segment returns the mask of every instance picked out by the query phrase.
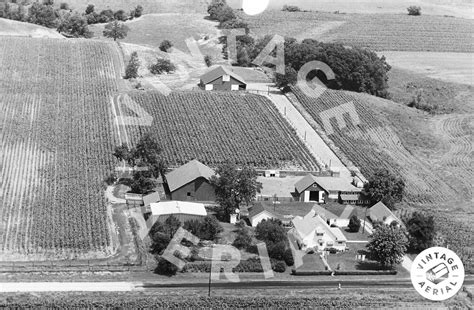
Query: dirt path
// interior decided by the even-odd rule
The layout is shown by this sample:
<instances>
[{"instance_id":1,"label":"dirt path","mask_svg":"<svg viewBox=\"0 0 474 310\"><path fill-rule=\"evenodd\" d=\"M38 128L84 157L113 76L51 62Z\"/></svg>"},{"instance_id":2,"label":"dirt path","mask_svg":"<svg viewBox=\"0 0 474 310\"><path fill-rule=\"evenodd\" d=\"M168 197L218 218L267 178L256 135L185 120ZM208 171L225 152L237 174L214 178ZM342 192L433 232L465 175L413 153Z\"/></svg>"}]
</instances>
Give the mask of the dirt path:
<instances>
[{"instance_id":1,"label":"dirt path","mask_svg":"<svg viewBox=\"0 0 474 310\"><path fill-rule=\"evenodd\" d=\"M321 166L336 167L340 169L342 178L346 178L350 183L352 180L351 173L323 140L306 120L292 104L285 95L281 94L279 90L275 88L270 88L270 94L266 95L274 104L275 106L295 130L298 135L305 144Z\"/></svg>"}]
</instances>

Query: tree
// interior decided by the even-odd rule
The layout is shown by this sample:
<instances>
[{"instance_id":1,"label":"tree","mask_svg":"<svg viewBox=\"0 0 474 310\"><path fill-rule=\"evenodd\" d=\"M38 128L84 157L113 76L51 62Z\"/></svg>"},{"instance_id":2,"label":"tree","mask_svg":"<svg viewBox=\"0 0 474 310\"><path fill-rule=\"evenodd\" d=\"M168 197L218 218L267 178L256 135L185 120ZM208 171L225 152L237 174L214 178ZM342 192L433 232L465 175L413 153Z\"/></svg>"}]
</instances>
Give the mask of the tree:
<instances>
[{"instance_id":1,"label":"tree","mask_svg":"<svg viewBox=\"0 0 474 310\"><path fill-rule=\"evenodd\" d=\"M359 218L355 215L353 215L350 219L348 227L350 232L358 232L361 226L361 222Z\"/></svg>"},{"instance_id":2,"label":"tree","mask_svg":"<svg viewBox=\"0 0 474 310\"><path fill-rule=\"evenodd\" d=\"M155 180L152 177L151 173L148 171L134 171L132 180L130 184L131 190L132 193L141 194L146 194L152 191L153 191L157 184Z\"/></svg>"},{"instance_id":3,"label":"tree","mask_svg":"<svg viewBox=\"0 0 474 310\"><path fill-rule=\"evenodd\" d=\"M241 227L237 232L237 235L232 245L237 248L240 249L249 249L251 245L252 241L252 237L250 235L248 231L245 227Z\"/></svg>"},{"instance_id":4,"label":"tree","mask_svg":"<svg viewBox=\"0 0 474 310\"><path fill-rule=\"evenodd\" d=\"M70 10L68 3L62 2L64 3L60 3L60 9L63 10Z\"/></svg>"},{"instance_id":5,"label":"tree","mask_svg":"<svg viewBox=\"0 0 474 310\"><path fill-rule=\"evenodd\" d=\"M126 21L130 18L129 17L125 12L124 10L117 10L114 14L114 19L120 21Z\"/></svg>"},{"instance_id":6,"label":"tree","mask_svg":"<svg viewBox=\"0 0 474 310\"><path fill-rule=\"evenodd\" d=\"M95 8L93 4L89 4L86 8L85 13L86 15L90 14L94 12Z\"/></svg>"},{"instance_id":7,"label":"tree","mask_svg":"<svg viewBox=\"0 0 474 310\"><path fill-rule=\"evenodd\" d=\"M208 55L205 55L204 57L204 61L207 67L211 67L213 63L213 61L212 56Z\"/></svg>"},{"instance_id":8,"label":"tree","mask_svg":"<svg viewBox=\"0 0 474 310\"><path fill-rule=\"evenodd\" d=\"M156 268L155 269L155 273L162 275L171 276L176 275L176 274L178 271L178 267L172 263L160 257L157 258L158 263Z\"/></svg>"},{"instance_id":9,"label":"tree","mask_svg":"<svg viewBox=\"0 0 474 310\"><path fill-rule=\"evenodd\" d=\"M170 215L164 222L156 222L150 230L149 235L151 239L152 243L151 248L151 253L158 255L162 255L164 251L170 242L181 225L181 223L174 215Z\"/></svg>"},{"instance_id":10,"label":"tree","mask_svg":"<svg viewBox=\"0 0 474 310\"><path fill-rule=\"evenodd\" d=\"M200 239L209 240L216 240L218 236L223 230L222 226L221 225L217 219L213 216L206 216L203 221L200 234L198 235Z\"/></svg>"},{"instance_id":11,"label":"tree","mask_svg":"<svg viewBox=\"0 0 474 310\"><path fill-rule=\"evenodd\" d=\"M175 65L169 60L168 59L164 59L158 58L156 62L156 63L153 64L149 66L149 71L153 74L158 75L156 74L161 74L165 72L167 73L174 72L176 69Z\"/></svg>"},{"instance_id":12,"label":"tree","mask_svg":"<svg viewBox=\"0 0 474 310\"><path fill-rule=\"evenodd\" d=\"M59 21L57 31L61 33L64 33L70 36L79 38L77 37L89 38L93 37L93 33L88 29L88 22L85 16L81 15L78 13L69 13L62 15Z\"/></svg>"},{"instance_id":13,"label":"tree","mask_svg":"<svg viewBox=\"0 0 474 310\"><path fill-rule=\"evenodd\" d=\"M435 225L433 216L428 216L418 212L414 212L406 224L407 230L409 234L409 247L410 251L416 252L420 252L428 248L433 246L433 244L436 232L435 229Z\"/></svg>"},{"instance_id":14,"label":"tree","mask_svg":"<svg viewBox=\"0 0 474 310\"><path fill-rule=\"evenodd\" d=\"M211 177L210 182L215 187L216 200L222 208L218 214L223 220L228 220L230 215L234 213L240 206L242 202L248 205L255 197L262 187L261 183L257 182L257 173L254 168L246 166L239 170L235 164L230 162L227 162L217 167L215 175Z\"/></svg>"},{"instance_id":15,"label":"tree","mask_svg":"<svg viewBox=\"0 0 474 310\"><path fill-rule=\"evenodd\" d=\"M137 5L134 10L133 13L134 13L133 17L137 18L141 16L142 16L143 12L143 7L141 5Z\"/></svg>"},{"instance_id":16,"label":"tree","mask_svg":"<svg viewBox=\"0 0 474 310\"><path fill-rule=\"evenodd\" d=\"M411 6L407 8L408 14L408 15L415 16L420 16L421 14L421 7L417 6Z\"/></svg>"},{"instance_id":17,"label":"tree","mask_svg":"<svg viewBox=\"0 0 474 310\"><path fill-rule=\"evenodd\" d=\"M171 41L167 40L163 40L160 45L159 48L160 50L164 52L168 52L170 50L173 45Z\"/></svg>"},{"instance_id":18,"label":"tree","mask_svg":"<svg viewBox=\"0 0 474 310\"><path fill-rule=\"evenodd\" d=\"M225 0L212 0L212 1L209 5L207 11L210 16L210 19L215 20L217 20L218 14L218 12L224 8L227 4Z\"/></svg>"},{"instance_id":19,"label":"tree","mask_svg":"<svg viewBox=\"0 0 474 310\"><path fill-rule=\"evenodd\" d=\"M267 220L263 220L257 225L255 233L255 237L259 240L263 241L267 243L277 243L287 239L287 235L285 230L282 225L281 221L274 219L269 219Z\"/></svg>"},{"instance_id":20,"label":"tree","mask_svg":"<svg viewBox=\"0 0 474 310\"><path fill-rule=\"evenodd\" d=\"M104 29L103 33L104 37L113 38L115 42L118 39L124 39L127 35L129 28L124 24L117 21L112 21L114 22L108 23L105 27L105 31Z\"/></svg>"},{"instance_id":21,"label":"tree","mask_svg":"<svg viewBox=\"0 0 474 310\"><path fill-rule=\"evenodd\" d=\"M376 203L380 201L387 205L390 209L394 208L395 203L399 202L402 200L404 193L405 185L404 180L394 175L389 171L385 169L378 169L374 174L364 186L364 191L371 199L372 203Z\"/></svg>"},{"instance_id":22,"label":"tree","mask_svg":"<svg viewBox=\"0 0 474 310\"><path fill-rule=\"evenodd\" d=\"M28 11L28 22L44 26L50 28L55 28L57 24L57 18L56 14L52 5L47 5L36 2L34 2L30 7Z\"/></svg>"},{"instance_id":23,"label":"tree","mask_svg":"<svg viewBox=\"0 0 474 310\"><path fill-rule=\"evenodd\" d=\"M378 262L384 267L393 267L393 265L398 264L402 261L407 249L408 241L403 230L397 227L385 225L381 225L370 237L370 240L367 246L371 259L372 259Z\"/></svg>"},{"instance_id":24,"label":"tree","mask_svg":"<svg viewBox=\"0 0 474 310\"><path fill-rule=\"evenodd\" d=\"M275 83L278 88L284 88L289 85L295 85L297 81L297 79L298 73L292 67L288 66L285 69L285 74L276 73L274 79Z\"/></svg>"},{"instance_id":25,"label":"tree","mask_svg":"<svg viewBox=\"0 0 474 310\"><path fill-rule=\"evenodd\" d=\"M137 52L135 50L131 55L131 57L126 68L125 73L125 77L126 79L137 78L138 76L138 71L140 64L140 63Z\"/></svg>"}]
</instances>

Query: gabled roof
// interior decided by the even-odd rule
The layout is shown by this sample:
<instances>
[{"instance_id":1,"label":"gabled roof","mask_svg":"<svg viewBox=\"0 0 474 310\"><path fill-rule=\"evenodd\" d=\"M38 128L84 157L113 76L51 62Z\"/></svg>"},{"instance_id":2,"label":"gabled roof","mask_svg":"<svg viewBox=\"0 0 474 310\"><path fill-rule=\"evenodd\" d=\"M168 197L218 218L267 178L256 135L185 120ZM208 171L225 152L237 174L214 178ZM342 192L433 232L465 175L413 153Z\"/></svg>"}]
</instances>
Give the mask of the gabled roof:
<instances>
[{"instance_id":1,"label":"gabled roof","mask_svg":"<svg viewBox=\"0 0 474 310\"><path fill-rule=\"evenodd\" d=\"M308 174L297 182L295 185L295 187L298 193L301 193L316 182L316 180L314 176L310 174Z\"/></svg>"},{"instance_id":2,"label":"gabled roof","mask_svg":"<svg viewBox=\"0 0 474 310\"><path fill-rule=\"evenodd\" d=\"M162 201L162 202L150 204L151 211L153 216L157 216L175 214L185 214L203 216L207 216L207 213L204 204L198 203L187 202L177 201Z\"/></svg>"},{"instance_id":3,"label":"gabled roof","mask_svg":"<svg viewBox=\"0 0 474 310\"><path fill-rule=\"evenodd\" d=\"M336 219L339 217L319 205L315 205L313 208L316 214L327 220L332 219Z\"/></svg>"},{"instance_id":4,"label":"gabled roof","mask_svg":"<svg viewBox=\"0 0 474 310\"><path fill-rule=\"evenodd\" d=\"M245 80L237 74L228 68L224 66L218 66L218 67L211 69L203 75L201 76L201 80L203 84L207 84L212 82L221 77L224 75L228 75L232 77L240 82L244 84L246 84Z\"/></svg>"},{"instance_id":5,"label":"gabled roof","mask_svg":"<svg viewBox=\"0 0 474 310\"><path fill-rule=\"evenodd\" d=\"M170 190L172 192L189 183L197 179L198 178L202 177L208 180L216 173L213 170L200 162L196 160L194 160L170 172L166 175L166 179Z\"/></svg>"},{"instance_id":6,"label":"gabled roof","mask_svg":"<svg viewBox=\"0 0 474 310\"><path fill-rule=\"evenodd\" d=\"M354 186L346 179L337 177L318 177L308 174L295 184L295 187L299 194L309 188L312 184L316 183L327 192L331 191L354 192L359 192L362 190Z\"/></svg>"},{"instance_id":7,"label":"gabled roof","mask_svg":"<svg viewBox=\"0 0 474 310\"><path fill-rule=\"evenodd\" d=\"M280 216L271 212L265 208L263 204L261 203L257 203L250 209L249 214L249 218L251 219L256 216L264 212L266 212L270 214L276 218L279 218Z\"/></svg>"},{"instance_id":8,"label":"gabled roof","mask_svg":"<svg viewBox=\"0 0 474 310\"><path fill-rule=\"evenodd\" d=\"M391 217L395 220L399 222L400 222L398 219L384 203L380 201L369 209L369 217L370 217L372 221L384 221L388 218Z\"/></svg>"},{"instance_id":9,"label":"gabled roof","mask_svg":"<svg viewBox=\"0 0 474 310\"><path fill-rule=\"evenodd\" d=\"M144 206L148 206L152 203L155 203L160 201L160 196L159 192L154 192L143 196L143 200Z\"/></svg>"},{"instance_id":10,"label":"gabled roof","mask_svg":"<svg viewBox=\"0 0 474 310\"><path fill-rule=\"evenodd\" d=\"M302 238L307 237L315 231L327 233L329 237L335 241L345 241L347 240L339 228L331 228L322 217L318 215L314 209L307 214L303 217L297 217L292 220L292 222L296 230Z\"/></svg>"}]
</instances>

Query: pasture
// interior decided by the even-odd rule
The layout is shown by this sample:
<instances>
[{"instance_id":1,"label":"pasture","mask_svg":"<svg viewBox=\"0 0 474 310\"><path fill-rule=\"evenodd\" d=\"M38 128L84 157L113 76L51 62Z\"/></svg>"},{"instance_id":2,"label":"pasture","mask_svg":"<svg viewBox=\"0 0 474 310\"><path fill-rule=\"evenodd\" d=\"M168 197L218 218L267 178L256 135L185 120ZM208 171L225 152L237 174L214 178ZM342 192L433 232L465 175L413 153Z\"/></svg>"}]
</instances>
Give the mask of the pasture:
<instances>
[{"instance_id":1,"label":"pasture","mask_svg":"<svg viewBox=\"0 0 474 310\"><path fill-rule=\"evenodd\" d=\"M135 143L144 132L151 131L162 146L166 160L173 166L179 166L193 159L197 159L211 167L229 160L235 161L236 163L253 165L259 168L271 168L319 170L316 161L303 143L269 100L261 96L245 93L213 93L197 91L171 93L168 97L156 92L132 92L128 97L137 103L154 118L150 127L144 126L127 126L128 138ZM122 113L131 116L131 111L127 111L122 103Z\"/></svg>"},{"instance_id":2,"label":"pasture","mask_svg":"<svg viewBox=\"0 0 474 310\"><path fill-rule=\"evenodd\" d=\"M0 18L0 36L19 36L41 38L53 38L64 39L64 37L53 29L51 29L33 24Z\"/></svg>"},{"instance_id":3,"label":"pasture","mask_svg":"<svg viewBox=\"0 0 474 310\"><path fill-rule=\"evenodd\" d=\"M0 207L0 253L3 260L47 260L81 258L101 258L112 254L114 250L111 240L111 228L107 212L102 180L113 169L115 162L111 154L114 144L114 131L111 120L111 95L118 90L117 80L119 64L118 52L115 46L94 41L22 38L18 37L0 37L0 83L2 163L1 177L2 181Z\"/></svg>"}]
</instances>

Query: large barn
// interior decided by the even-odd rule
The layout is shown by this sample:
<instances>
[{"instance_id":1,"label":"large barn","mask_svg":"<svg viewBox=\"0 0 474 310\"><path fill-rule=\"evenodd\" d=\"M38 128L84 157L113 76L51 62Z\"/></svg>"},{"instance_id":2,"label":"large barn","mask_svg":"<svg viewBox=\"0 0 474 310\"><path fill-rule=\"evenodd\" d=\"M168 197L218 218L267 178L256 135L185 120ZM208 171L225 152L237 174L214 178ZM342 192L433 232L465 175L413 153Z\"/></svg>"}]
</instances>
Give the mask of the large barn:
<instances>
[{"instance_id":1,"label":"large barn","mask_svg":"<svg viewBox=\"0 0 474 310\"><path fill-rule=\"evenodd\" d=\"M342 203L357 203L360 199L361 189L354 186L342 178L336 177L319 177L309 174L296 183L295 186L296 193L299 198L299 201L306 202L311 202L324 203L330 201L338 201Z\"/></svg>"},{"instance_id":2,"label":"large barn","mask_svg":"<svg viewBox=\"0 0 474 310\"><path fill-rule=\"evenodd\" d=\"M212 69L203 75L201 77L199 86L203 89L210 91L214 90L219 91L233 91L244 90L247 88L247 84L244 79L230 69L224 66L219 66Z\"/></svg>"},{"instance_id":3,"label":"large barn","mask_svg":"<svg viewBox=\"0 0 474 310\"><path fill-rule=\"evenodd\" d=\"M216 173L212 169L196 160L194 160L174 170L166 175L166 179L170 195L172 200L183 201L215 201L215 192L214 187L210 184L209 180Z\"/></svg>"}]
</instances>

